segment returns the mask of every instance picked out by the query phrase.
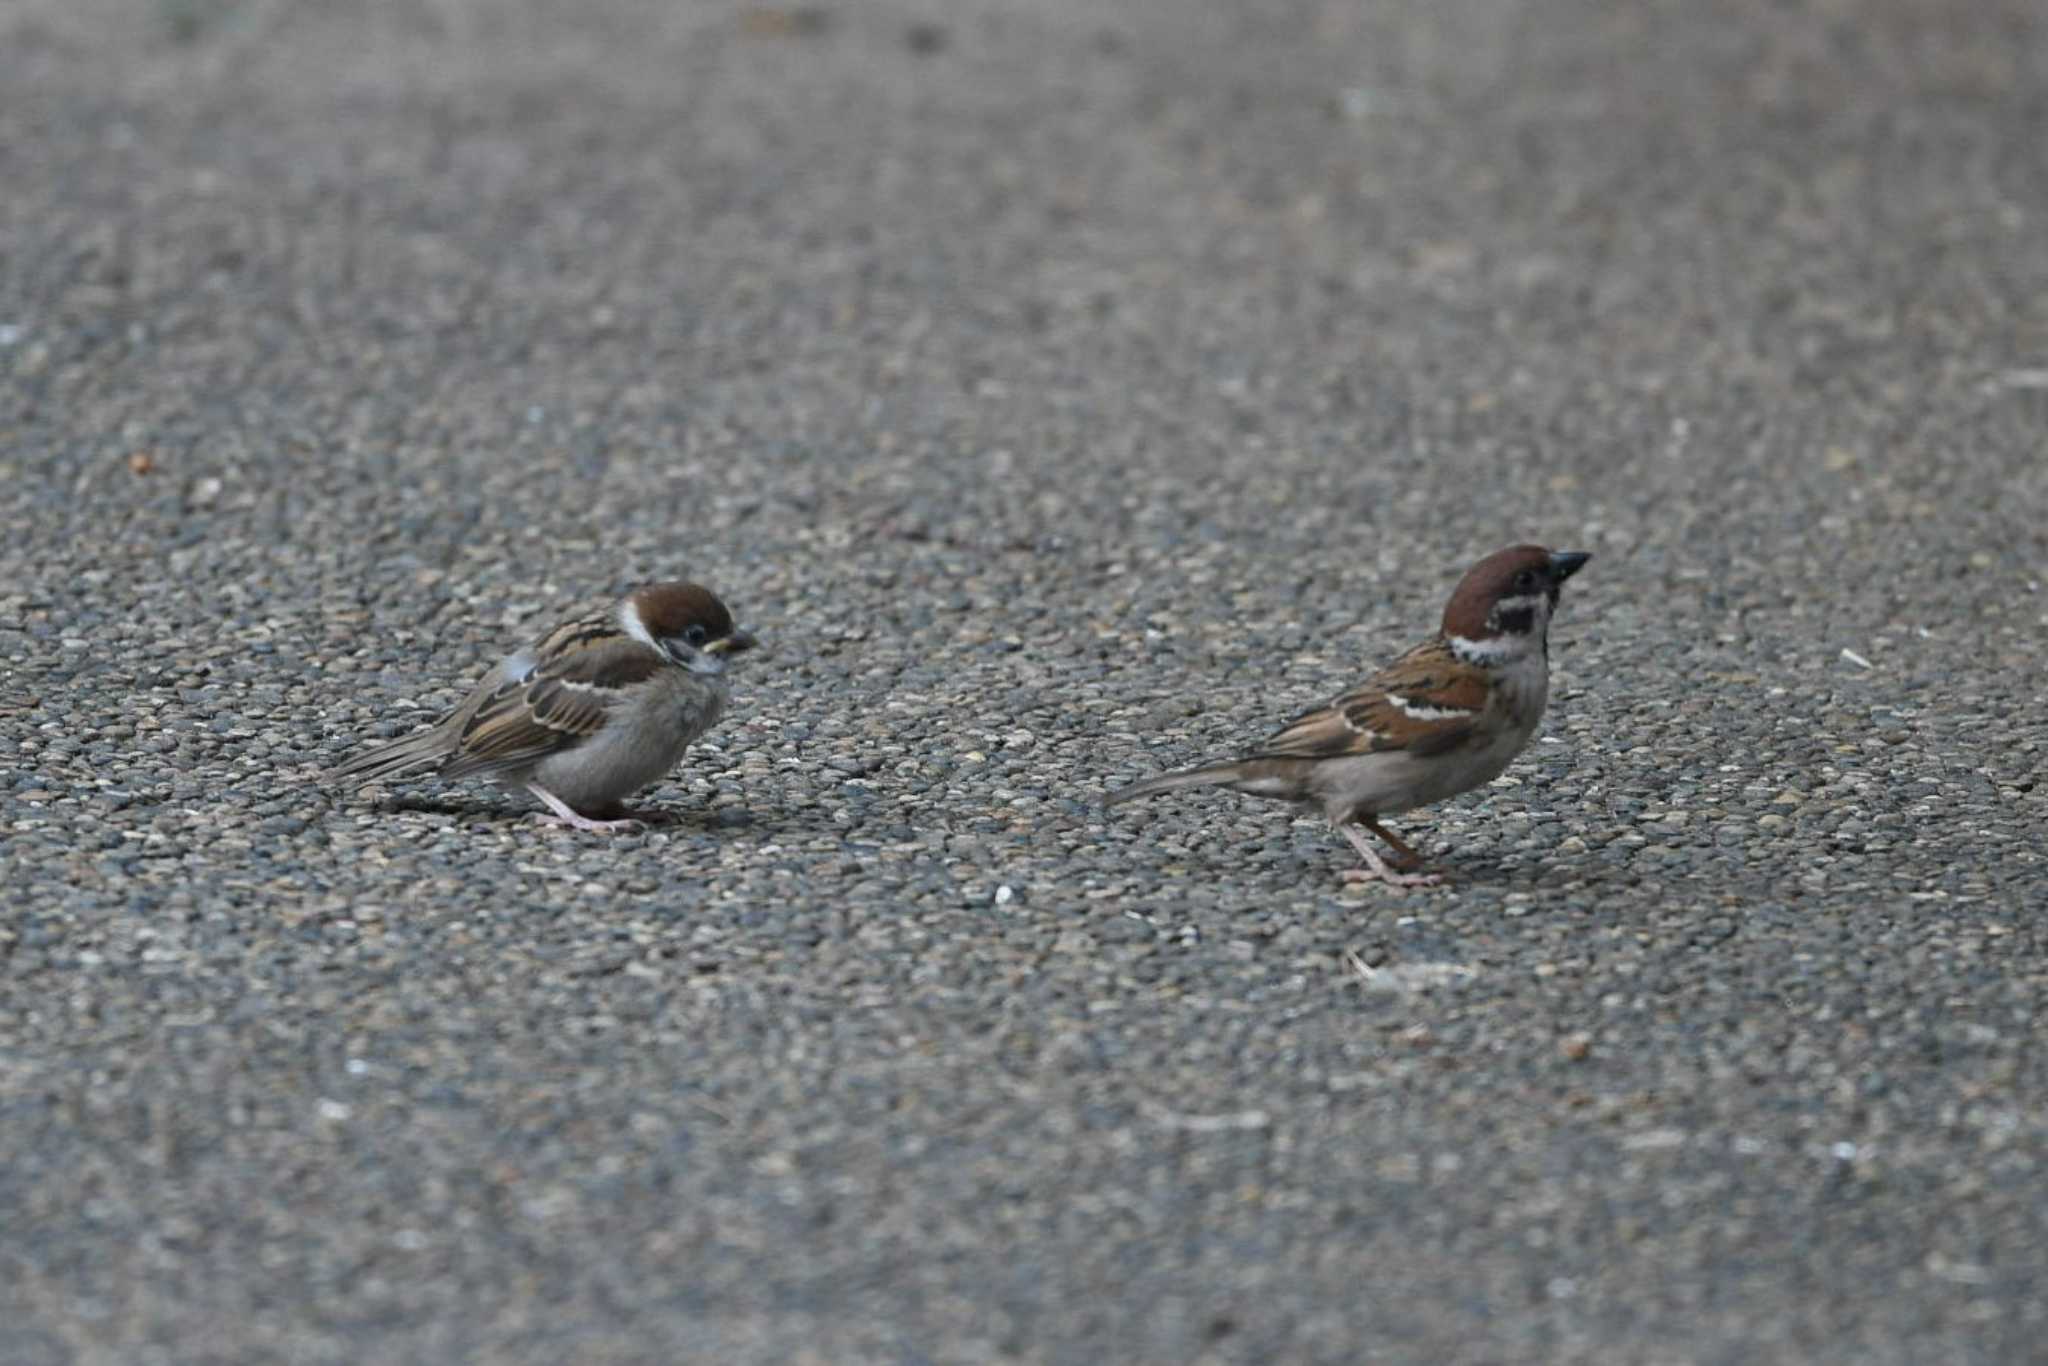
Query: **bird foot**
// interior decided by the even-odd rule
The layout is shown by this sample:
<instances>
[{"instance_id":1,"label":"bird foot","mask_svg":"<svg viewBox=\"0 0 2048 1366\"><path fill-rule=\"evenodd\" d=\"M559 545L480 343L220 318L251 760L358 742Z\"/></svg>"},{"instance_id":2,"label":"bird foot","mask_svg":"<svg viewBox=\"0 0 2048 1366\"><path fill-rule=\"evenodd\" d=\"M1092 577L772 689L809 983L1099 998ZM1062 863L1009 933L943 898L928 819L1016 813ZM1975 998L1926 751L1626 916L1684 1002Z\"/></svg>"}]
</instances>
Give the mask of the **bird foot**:
<instances>
[{"instance_id":1,"label":"bird foot","mask_svg":"<svg viewBox=\"0 0 2048 1366\"><path fill-rule=\"evenodd\" d=\"M1340 825L1339 829L1363 859L1364 866L1344 871L1341 877L1346 884L1377 881L1400 887L1419 887L1436 885L1444 879L1440 873L1420 871L1423 861L1419 854L1374 822L1362 822L1388 842L1391 847L1391 859L1382 855L1355 824Z\"/></svg>"},{"instance_id":2,"label":"bird foot","mask_svg":"<svg viewBox=\"0 0 2048 1366\"><path fill-rule=\"evenodd\" d=\"M545 826L608 834L640 832L651 821L669 819L664 813L629 811L615 807L623 812L619 818L602 819L586 816L576 811L558 797L536 783L528 783L528 790L548 807L551 814L536 814L535 820Z\"/></svg>"},{"instance_id":3,"label":"bird foot","mask_svg":"<svg viewBox=\"0 0 2048 1366\"><path fill-rule=\"evenodd\" d=\"M572 829L595 833L636 833L645 829L645 823L637 818L627 818L602 820L585 817L572 811L566 814L535 813L532 819L535 823L547 828Z\"/></svg>"},{"instance_id":4,"label":"bird foot","mask_svg":"<svg viewBox=\"0 0 2048 1366\"><path fill-rule=\"evenodd\" d=\"M1344 870L1340 875L1342 881L1348 884L1380 882L1399 887L1422 887L1438 885L1443 881L1443 875L1435 872L1400 872L1383 865L1379 867L1363 867Z\"/></svg>"}]
</instances>

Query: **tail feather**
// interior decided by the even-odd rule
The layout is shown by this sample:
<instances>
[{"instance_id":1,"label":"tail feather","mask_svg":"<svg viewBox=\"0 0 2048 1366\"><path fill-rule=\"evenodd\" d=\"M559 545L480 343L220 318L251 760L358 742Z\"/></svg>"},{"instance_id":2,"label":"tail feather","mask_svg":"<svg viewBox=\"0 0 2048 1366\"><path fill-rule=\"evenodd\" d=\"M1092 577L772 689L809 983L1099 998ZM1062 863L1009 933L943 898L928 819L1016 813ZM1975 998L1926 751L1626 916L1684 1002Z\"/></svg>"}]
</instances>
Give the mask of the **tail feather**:
<instances>
[{"instance_id":1,"label":"tail feather","mask_svg":"<svg viewBox=\"0 0 2048 1366\"><path fill-rule=\"evenodd\" d=\"M1244 775L1241 764L1233 761L1211 764L1164 774L1123 787L1104 797L1105 806L1167 792L1207 786L1227 786L1242 782Z\"/></svg>"},{"instance_id":2,"label":"tail feather","mask_svg":"<svg viewBox=\"0 0 2048 1366\"><path fill-rule=\"evenodd\" d=\"M448 747L442 728L436 727L357 754L331 769L325 776L328 782L362 785L420 770L439 767L447 757Z\"/></svg>"}]
</instances>

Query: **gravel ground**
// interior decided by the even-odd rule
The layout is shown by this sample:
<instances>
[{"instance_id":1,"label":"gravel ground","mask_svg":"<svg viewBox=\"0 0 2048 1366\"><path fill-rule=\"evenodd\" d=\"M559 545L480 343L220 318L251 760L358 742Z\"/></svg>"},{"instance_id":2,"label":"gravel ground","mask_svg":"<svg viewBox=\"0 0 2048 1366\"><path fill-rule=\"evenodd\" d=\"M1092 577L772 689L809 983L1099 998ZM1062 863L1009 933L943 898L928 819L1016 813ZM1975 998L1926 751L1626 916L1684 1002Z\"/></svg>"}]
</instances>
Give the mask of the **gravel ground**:
<instances>
[{"instance_id":1,"label":"gravel ground","mask_svg":"<svg viewBox=\"0 0 2048 1366\"><path fill-rule=\"evenodd\" d=\"M1746 3L885 0L784 9L632 0L17 0L0 13L0 727L0 1358L7 1362L890 1361L1973 1362L2036 1360L2048 1322L2048 1064L2033 1037L2043 1011L2048 637L2048 18L2033 0ZM1498 785L1399 827L1449 855L1447 889L1342 888L1343 843L1278 807L1206 792L1103 813L1105 787L1248 739L1419 638L1476 554L1524 537L1596 552L1566 597L1544 737ZM535 830L524 799L482 788L324 791L316 773L364 738L406 731L563 604L657 574L705 579L762 635L725 724L654 797L679 823L614 841Z\"/></svg>"}]
</instances>

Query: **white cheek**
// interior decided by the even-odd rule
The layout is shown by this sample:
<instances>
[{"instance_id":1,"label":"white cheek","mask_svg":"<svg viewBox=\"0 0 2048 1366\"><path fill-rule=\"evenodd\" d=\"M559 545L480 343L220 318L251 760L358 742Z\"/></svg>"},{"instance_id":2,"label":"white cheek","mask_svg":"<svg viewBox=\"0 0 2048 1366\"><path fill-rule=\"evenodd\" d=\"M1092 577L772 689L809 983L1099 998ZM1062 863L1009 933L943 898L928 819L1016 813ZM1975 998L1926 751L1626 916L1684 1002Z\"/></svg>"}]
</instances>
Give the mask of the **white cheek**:
<instances>
[{"instance_id":1,"label":"white cheek","mask_svg":"<svg viewBox=\"0 0 2048 1366\"><path fill-rule=\"evenodd\" d=\"M628 597L620 607L618 618L620 627L627 635L651 648L660 651L659 647L644 623L636 602Z\"/></svg>"}]
</instances>

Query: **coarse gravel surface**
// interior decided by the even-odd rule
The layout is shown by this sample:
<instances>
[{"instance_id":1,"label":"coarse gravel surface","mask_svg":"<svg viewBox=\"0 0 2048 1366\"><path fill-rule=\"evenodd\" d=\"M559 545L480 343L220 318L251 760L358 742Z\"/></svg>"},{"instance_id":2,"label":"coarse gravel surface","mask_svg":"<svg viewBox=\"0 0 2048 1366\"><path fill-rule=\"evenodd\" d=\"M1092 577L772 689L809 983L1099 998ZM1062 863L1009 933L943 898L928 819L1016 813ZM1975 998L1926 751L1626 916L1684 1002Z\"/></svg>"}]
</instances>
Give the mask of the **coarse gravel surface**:
<instances>
[{"instance_id":1,"label":"coarse gravel surface","mask_svg":"<svg viewBox=\"0 0 2048 1366\"><path fill-rule=\"evenodd\" d=\"M2048 931L2048 152L2048 11L2033 1L828 0L785 7L663 0L12 0L0 27L0 1362L2025 1362L2048 1336ZM1107 787L1246 742L1421 638L1467 562L1521 538L1595 552L1564 598L1543 737L1496 786L1402 822L1453 874L1443 889L1344 888L1344 842L1280 806L1197 792L1104 812ZM565 604L657 575L702 578L760 634L726 721L652 797L677 823L612 840L535 829L526 798L479 787L327 790L317 775L361 742L413 729Z\"/></svg>"}]
</instances>

